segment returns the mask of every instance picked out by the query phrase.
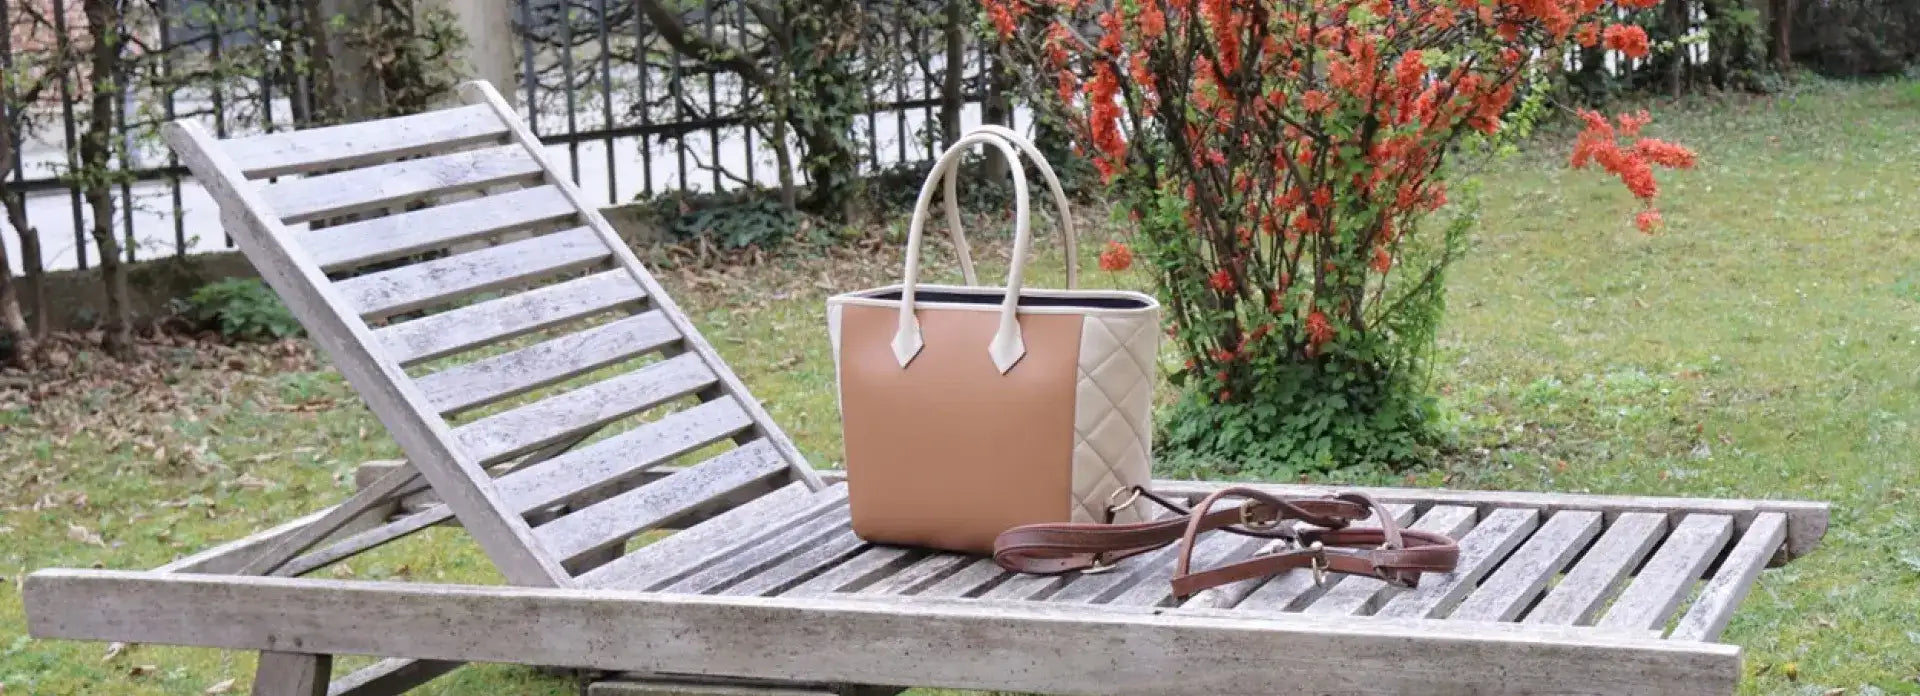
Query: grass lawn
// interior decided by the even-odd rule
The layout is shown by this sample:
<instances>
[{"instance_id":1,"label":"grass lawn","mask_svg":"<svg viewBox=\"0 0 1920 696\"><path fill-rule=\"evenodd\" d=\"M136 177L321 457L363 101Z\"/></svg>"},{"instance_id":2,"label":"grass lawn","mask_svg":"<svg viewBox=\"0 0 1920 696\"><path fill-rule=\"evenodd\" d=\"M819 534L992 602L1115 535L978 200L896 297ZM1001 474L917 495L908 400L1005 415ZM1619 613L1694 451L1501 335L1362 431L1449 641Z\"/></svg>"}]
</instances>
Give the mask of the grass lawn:
<instances>
[{"instance_id":1,"label":"grass lawn","mask_svg":"<svg viewBox=\"0 0 1920 696\"><path fill-rule=\"evenodd\" d=\"M1834 522L1822 549L1786 568L1766 572L1724 638L1747 648L1744 693L1920 693L1920 548L1911 541L1920 530L1920 84L1815 85L1776 99L1659 106L1653 132L1701 150L1699 170L1663 176L1667 232L1646 238L1631 228L1632 202L1617 182L1564 167L1565 134L1485 171L1485 212L1476 250L1454 273L1437 374L1451 411L1449 457L1405 478L1418 485L1664 495L1803 498L1833 502ZM319 368L299 343L212 353L182 347L145 366L79 368L57 396L32 406L0 396L0 694L244 694L252 655L141 645L110 653L104 645L26 639L16 578L44 566L145 568L343 498L359 461L397 457L397 449L333 371ZM840 445L821 299L895 276L894 255L849 251L829 260L779 261L760 269L662 273L711 338L819 467L836 465ZM341 576L496 582L486 560L457 531L435 530L326 572ZM465 668L423 690L430 694L571 694L576 686L518 667ZM1058 283L1058 256L1047 256L1039 283ZM1130 282L1090 271L1089 283Z\"/></svg>"}]
</instances>

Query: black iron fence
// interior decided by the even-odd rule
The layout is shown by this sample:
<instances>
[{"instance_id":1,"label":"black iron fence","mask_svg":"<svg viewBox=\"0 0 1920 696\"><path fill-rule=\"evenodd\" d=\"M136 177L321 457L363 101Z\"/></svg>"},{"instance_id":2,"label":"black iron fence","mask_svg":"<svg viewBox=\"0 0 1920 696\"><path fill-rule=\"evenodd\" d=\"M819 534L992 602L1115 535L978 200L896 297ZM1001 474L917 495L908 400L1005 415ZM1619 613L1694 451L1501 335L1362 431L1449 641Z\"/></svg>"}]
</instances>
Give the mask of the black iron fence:
<instances>
[{"instance_id":1,"label":"black iron fence","mask_svg":"<svg viewBox=\"0 0 1920 696\"><path fill-rule=\"evenodd\" d=\"M213 205L157 137L159 124L178 118L198 118L221 136L307 127L313 123L315 86L305 71L312 45L299 39L314 20L308 0L119 0L125 59L111 80L93 80L83 55L93 41L78 0L0 0L8 31L0 39L6 74L43 81L45 89L29 101L16 89L0 100L0 118L21 123L17 145L7 157L5 187L25 194L25 224L38 235L47 269L86 268L94 262L90 213L75 182L91 89L115 89L115 224L127 261L228 248ZM797 138L776 128L766 86L675 47L649 17L664 10L688 37L778 69L773 46L784 27L768 26L766 9L741 0L499 0L515 2L519 73L515 93L522 115L586 191L612 205L647 195L778 186L781 149L798 179ZM981 120L987 58L970 28L950 60L944 0L857 0L858 41L843 63L860 72L864 89L848 139L867 171L932 157L947 120ZM21 249L16 236L5 246L17 261ZM79 59L56 66L59 55Z\"/></svg>"}]
</instances>

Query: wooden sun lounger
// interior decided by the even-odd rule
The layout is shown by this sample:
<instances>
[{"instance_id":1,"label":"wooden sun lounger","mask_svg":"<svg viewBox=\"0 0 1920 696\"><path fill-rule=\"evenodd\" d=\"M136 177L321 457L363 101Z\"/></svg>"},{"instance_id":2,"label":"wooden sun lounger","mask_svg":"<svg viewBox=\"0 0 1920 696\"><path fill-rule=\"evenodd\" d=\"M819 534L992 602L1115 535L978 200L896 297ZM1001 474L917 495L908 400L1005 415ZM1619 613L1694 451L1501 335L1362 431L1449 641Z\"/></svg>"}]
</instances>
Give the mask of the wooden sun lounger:
<instances>
[{"instance_id":1,"label":"wooden sun lounger","mask_svg":"<svg viewBox=\"0 0 1920 696\"><path fill-rule=\"evenodd\" d=\"M255 695L398 694L468 661L555 665L634 675L593 685L591 693L854 693L918 686L1081 694L1354 693L1731 694L1741 678L1739 647L1715 642L1762 569L1810 552L1826 531L1825 504L1393 489L1370 490L1407 523L1456 535L1463 549L1459 569L1404 592L1363 577L1332 578L1319 587L1305 571L1213 589L1175 605L1168 589L1172 549L1130 560L1111 573L1049 577L1009 575L985 559L863 544L849 529L845 489L832 472L815 472L490 86L465 85L468 106L382 121L218 141L190 123L169 126L168 140L220 204L227 230L397 440L408 460L377 474L343 504L149 571L45 569L27 577L24 594L32 636L261 650ZM469 531L511 586L473 586L331 580L299 577L430 526L453 522ZM1217 534L1196 549L1200 564L1255 552L1258 542ZM333 680L332 655L388 657L372 667ZM1161 481L1159 488L1196 500L1211 484ZM658 529L680 530L641 546L633 538ZM1321 489L1275 484L1281 494L1319 494ZM356 218L305 231L297 223Z\"/></svg>"}]
</instances>

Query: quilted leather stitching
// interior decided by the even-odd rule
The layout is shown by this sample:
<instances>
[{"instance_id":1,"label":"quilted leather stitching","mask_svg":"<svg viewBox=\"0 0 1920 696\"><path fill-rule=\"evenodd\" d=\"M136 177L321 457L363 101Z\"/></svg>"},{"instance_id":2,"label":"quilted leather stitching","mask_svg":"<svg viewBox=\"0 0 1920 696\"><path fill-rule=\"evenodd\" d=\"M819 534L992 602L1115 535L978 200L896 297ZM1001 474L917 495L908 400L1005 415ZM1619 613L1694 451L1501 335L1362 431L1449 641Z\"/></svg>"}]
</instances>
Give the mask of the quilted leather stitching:
<instances>
[{"instance_id":1,"label":"quilted leather stitching","mask_svg":"<svg viewBox=\"0 0 1920 696\"><path fill-rule=\"evenodd\" d=\"M1084 317L1082 346L1079 353L1071 505L1071 519L1078 522L1099 521L1109 497L1116 488L1149 482L1151 462L1151 407L1159 334L1158 322L1153 315L1113 316L1090 314ZM1121 512L1116 522L1137 521L1138 507Z\"/></svg>"}]
</instances>

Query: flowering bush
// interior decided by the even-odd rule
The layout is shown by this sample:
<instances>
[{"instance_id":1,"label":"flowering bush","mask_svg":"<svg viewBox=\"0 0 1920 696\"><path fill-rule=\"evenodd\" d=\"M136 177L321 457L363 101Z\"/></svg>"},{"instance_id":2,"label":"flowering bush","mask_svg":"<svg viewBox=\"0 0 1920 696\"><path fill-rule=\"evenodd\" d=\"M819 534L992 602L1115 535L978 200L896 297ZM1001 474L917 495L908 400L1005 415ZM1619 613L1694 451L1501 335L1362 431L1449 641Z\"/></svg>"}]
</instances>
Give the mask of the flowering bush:
<instances>
[{"instance_id":1,"label":"flowering bush","mask_svg":"<svg viewBox=\"0 0 1920 696\"><path fill-rule=\"evenodd\" d=\"M1185 394L1162 429L1165 452L1254 467L1270 475L1358 462L1402 462L1418 456L1429 408L1420 369L1441 309L1444 270L1464 249L1474 210L1465 205L1443 226L1421 223L1448 203L1448 157L1517 135L1544 105L1534 81L1562 64L1562 50L1598 44L1637 58L1651 50L1644 30L1605 19L1649 8L1659 0L985 0L987 15L1019 62L1047 76L1057 115L1130 208L1133 246L1112 246L1101 258L1102 268L1125 268L1138 256L1151 267L1173 322L1168 331L1187 361L1176 376ZM1647 232L1658 226L1653 166L1691 166L1693 153L1669 143L1636 138L1645 114L1608 118L1589 113L1571 164L1596 165L1621 178L1645 206L1635 221Z\"/></svg>"}]
</instances>

